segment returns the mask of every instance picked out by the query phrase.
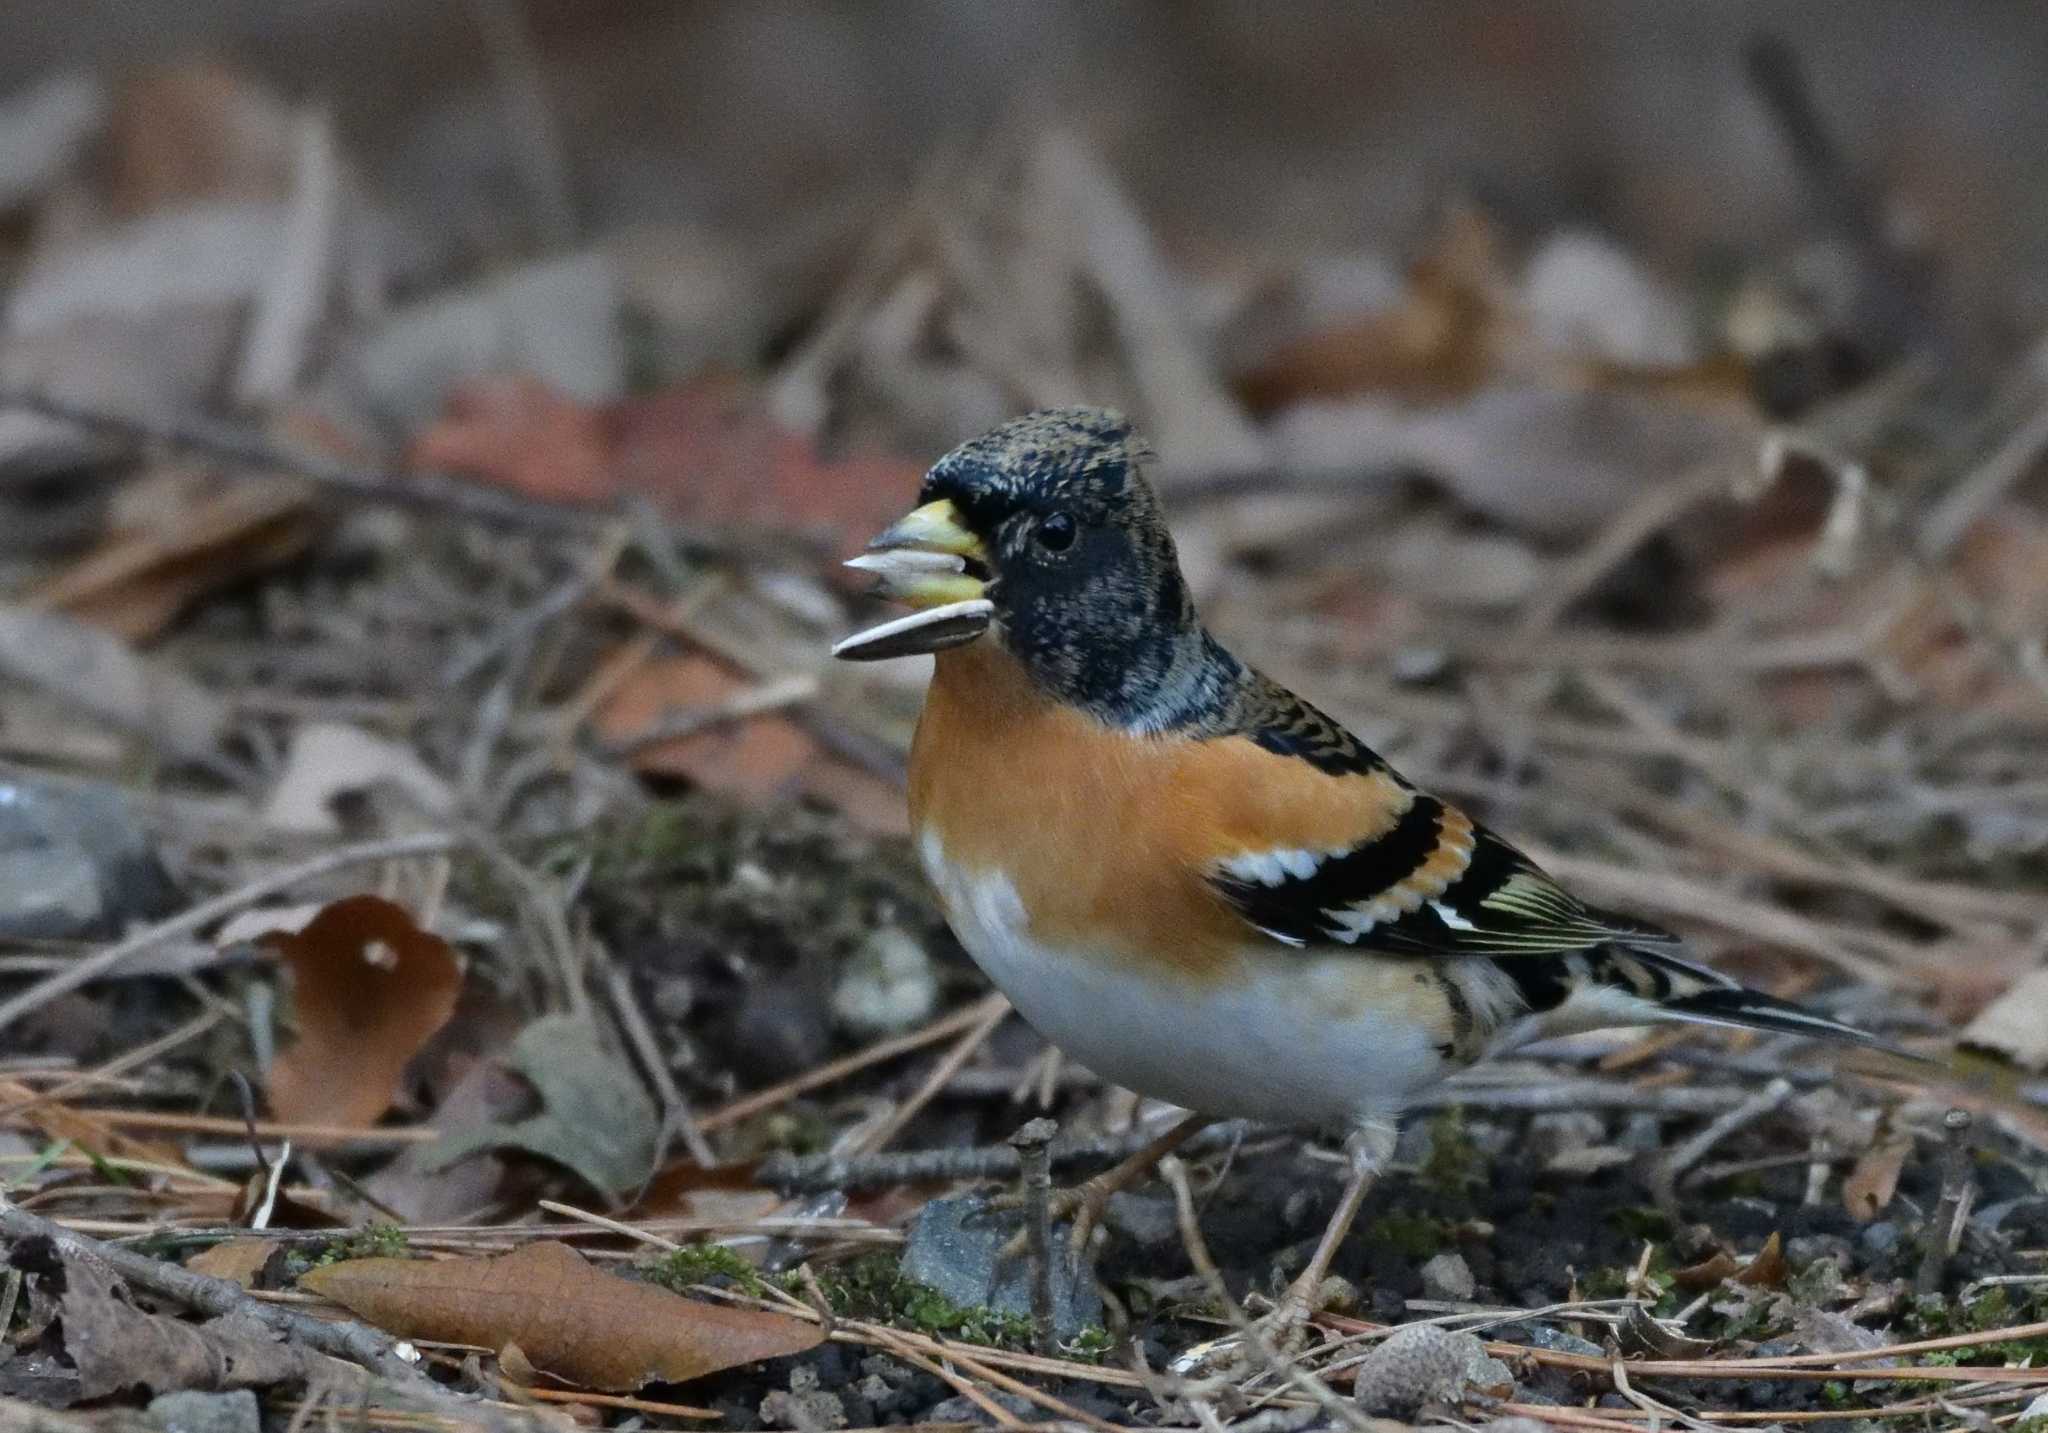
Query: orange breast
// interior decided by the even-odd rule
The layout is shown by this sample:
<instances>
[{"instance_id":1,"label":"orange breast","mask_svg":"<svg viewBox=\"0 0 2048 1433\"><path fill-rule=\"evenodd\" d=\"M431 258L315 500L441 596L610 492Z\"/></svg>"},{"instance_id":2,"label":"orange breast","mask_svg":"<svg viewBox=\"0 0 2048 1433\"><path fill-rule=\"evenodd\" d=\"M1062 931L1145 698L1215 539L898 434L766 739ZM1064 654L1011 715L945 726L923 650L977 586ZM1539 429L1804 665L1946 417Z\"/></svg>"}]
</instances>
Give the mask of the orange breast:
<instances>
[{"instance_id":1,"label":"orange breast","mask_svg":"<svg viewBox=\"0 0 2048 1433\"><path fill-rule=\"evenodd\" d=\"M1237 737L1208 740L1126 734L1045 697L997 642L983 640L941 653L912 749L909 774L912 829L936 836L949 862L977 873L999 871L1015 886L1037 940L1074 951L1178 969L1191 977L1224 979L1255 937L1208 883L1216 863L1233 855L1281 848L1336 849L1373 838L1391 828L1413 798L1384 774L1333 776Z\"/></svg>"}]
</instances>

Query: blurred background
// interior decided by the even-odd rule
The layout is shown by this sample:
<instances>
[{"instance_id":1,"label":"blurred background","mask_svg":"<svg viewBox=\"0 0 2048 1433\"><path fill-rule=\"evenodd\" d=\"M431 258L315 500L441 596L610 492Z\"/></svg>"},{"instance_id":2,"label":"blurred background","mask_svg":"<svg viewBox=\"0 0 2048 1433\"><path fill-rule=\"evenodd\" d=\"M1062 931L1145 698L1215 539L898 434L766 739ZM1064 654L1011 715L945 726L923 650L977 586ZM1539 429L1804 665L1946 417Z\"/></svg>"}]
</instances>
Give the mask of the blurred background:
<instances>
[{"instance_id":1,"label":"blurred background","mask_svg":"<svg viewBox=\"0 0 2048 1433\"><path fill-rule=\"evenodd\" d=\"M916 663L834 668L828 644L880 612L835 563L902 510L938 454L1023 409L1084 401L1124 408L1159 450L1155 474L1211 625L1403 766L1519 838L1585 894L1680 927L1708 960L1934 1051L1964 1031L2011 1146L2038 1160L2048 1035L2048 170L2048 11L2015 4L635 4L621 0L82 0L0 9L0 940L0 1075L68 1079L141 1048L159 1077L106 1106L230 1122L168 1156L246 1173L227 1069L249 1067L278 1119L446 1130L508 1117L467 1082L477 1070L532 1069L540 1011L591 1018L590 1059L640 1093L646 1138L609 1166L539 1139L430 1179L391 1146L337 1144L328 1161L405 1219L511 1216L538 1184L688 1204L687 1182L648 1196L648 1171L802 1150L986 1144L1008 1132L1019 1088L1081 1131L1129 1132L1139 1107L962 1010L983 994L904 859L901 769L925 674ZM335 1024L304 971L362 955L370 930L284 959L249 939L374 887L462 951L467 978L453 1019ZM1790 1104L1794 1160L1821 1138L1889 1201L1914 1128L1937 1139L1941 1102L1866 1087L1853 1116ZM913 1060L811 1101L779 1083L854 1049L931 1029L974 1036L936 1087ZM314 1166L300 1195L348 1219L371 1207ZM177 926L175 914L217 895L247 919ZM214 1011L204 1042L148 1046ZM134 1217L168 1217L162 1191L129 1195ZM1562 1298L1565 1276L1497 1292ZM0 1101L30 1155L29 1105ZM409 985L370 1007L419 1009Z\"/></svg>"}]
</instances>

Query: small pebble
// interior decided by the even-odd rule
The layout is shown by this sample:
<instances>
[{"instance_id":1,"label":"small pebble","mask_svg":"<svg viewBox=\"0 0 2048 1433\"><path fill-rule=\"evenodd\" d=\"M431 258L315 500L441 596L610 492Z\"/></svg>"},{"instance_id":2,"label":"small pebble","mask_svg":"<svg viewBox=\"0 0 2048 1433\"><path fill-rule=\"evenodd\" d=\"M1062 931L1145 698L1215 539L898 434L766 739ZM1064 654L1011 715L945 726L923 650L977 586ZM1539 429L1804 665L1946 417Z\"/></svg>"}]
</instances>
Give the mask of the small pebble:
<instances>
[{"instance_id":1,"label":"small pebble","mask_svg":"<svg viewBox=\"0 0 2048 1433\"><path fill-rule=\"evenodd\" d=\"M1507 1365L1487 1354L1481 1341L1474 1335L1423 1323L1403 1327L1370 1350L1357 1369L1355 1395L1364 1412L1407 1418L1426 1407L1456 1408L1480 1398L1503 1399L1513 1392L1514 1382Z\"/></svg>"},{"instance_id":2,"label":"small pebble","mask_svg":"<svg viewBox=\"0 0 2048 1433\"><path fill-rule=\"evenodd\" d=\"M1797 1235L1785 1242L1785 1254L1793 1269L1802 1269L1819 1259L1830 1259L1846 1269L1851 1262L1852 1246L1846 1238L1831 1234Z\"/></svg>"},{"instance_id":3,"label":"small pebble","mask_svg":"<svg viewBox=\"0 0 2048 1433\"><path fill-rule=\"evenodd\" d=\"M1547 1165L1560 1155L1578 1151L1603 1142L1607 1136L1606 1122L1588 1110L1538 1113L1529 1123L1526 1139L1526 1147L1532 1160L1541 1165Z\"/></svg>"},{"instance_id":4,"label":"small pebble","mask_svg":"<svg viewBox=\"0 0 2048 1433\"><path fill-rule=\"evenodd\" d=\"M1467 1302L1472 1299L1476 1290L1475 1279L1465 1259L1455 1252L1445 1252L1430 1258L1419 1271L1425 1298L1441 1301Z\"/></svg>"},{"instance_id":5,"label":"small pebble","mask_svg":"<svg viewBox=\"0 0 2048 1433\"><path fill-rule=\"evenodd\" d=\"M178 1391L157 1396L148 1406L148 1415L168 1433L260 1433L261 1423L256 1395L245 1389L228 1392Z\"/></svg>"},{"instance_id":6,"label":"small pebble","mask_svg":"<svg viewBox=\"0 0 2048 1433\"><path fill-rule=\"evenodd\" d=\"M762 1399L757 1412L767 1426L792 1429L800 1433L813 1433L846 1427L849 1419L842 1400L837 1394L820 1389L816 1370L805 1365L790 1370L788 1390L771 1392Z\"/></svg>"},{"instance_id":7,"label":"small pebble","mask_svg":"<svg viewBox=\"0 0 2048 1433\"><path fill-rule=\"evenodd\" d=\"M839 1028L857 1039L873 1039L905 1032L930 1018L938 1003L939 981L930 957L921 943L900 928L885 925L873 931L842 967L831 996L832 1013Z\"/></svg>"}]
</instances>

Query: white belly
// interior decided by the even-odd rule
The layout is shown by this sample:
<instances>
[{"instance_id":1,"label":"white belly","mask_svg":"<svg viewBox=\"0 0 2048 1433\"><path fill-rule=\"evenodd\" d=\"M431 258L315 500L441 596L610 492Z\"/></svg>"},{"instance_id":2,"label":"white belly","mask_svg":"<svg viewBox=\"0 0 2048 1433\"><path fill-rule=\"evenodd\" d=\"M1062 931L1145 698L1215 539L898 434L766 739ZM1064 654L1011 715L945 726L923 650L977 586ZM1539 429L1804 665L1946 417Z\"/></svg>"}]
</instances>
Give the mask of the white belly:
<instances>
[{"instance_id":1,"label":"white belly","mask_svg":"<svg viewBox=\"0 0 2048 1433\"><path fill-rule=\"evenodd\" d=\"M1145 1095L1210 1114L1301 1125L1344 1126L1393 1116L1413 1093L1449 1072L1427 1029L1382 1002L1358 999L1360 974L1368 958L1350 950L1329 954L1248 944L1240 971L1198 986L1147 976L1090 952L1058 949L1034 940L1014 885L999 873L972 874L948 863L939 844L929 832L920 841L920 856L958 938L976 962L1038 1032L1101 1077Z\"/></svg>"}]
</instances>

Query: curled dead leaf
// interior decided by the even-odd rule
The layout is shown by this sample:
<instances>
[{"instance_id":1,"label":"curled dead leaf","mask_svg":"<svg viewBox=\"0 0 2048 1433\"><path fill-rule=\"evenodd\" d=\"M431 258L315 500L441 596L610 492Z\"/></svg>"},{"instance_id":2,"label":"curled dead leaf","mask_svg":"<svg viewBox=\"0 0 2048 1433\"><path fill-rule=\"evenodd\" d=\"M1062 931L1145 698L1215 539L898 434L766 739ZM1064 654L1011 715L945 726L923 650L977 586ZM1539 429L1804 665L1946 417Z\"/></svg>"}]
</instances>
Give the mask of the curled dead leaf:
<instances>
[{"instance_id":1,"label":"curled dead leaf","mask_svg":"<svg viewBox=\"0 0 2048 1433\"><path fill-rule=\"evenodd\" d=\"M1774 1231L1756 1255L1738 1271L1731 1275L1735 1282L1753 1287L1775 1289L1783 1286L1789 1273L1789 1266L1784 1253L1779 1233Z\"/></svg>"},{"instance_id":2,"label":"curled dead leaf","mask_svg":"<svg viewBox=\"0 0 2048 1433\"><path fill-rule=\"evenodd\" d=\"M396 1336L440 1340L496 1349L515 1344L532 1369L586 1387L613 1392L629 1392L653 1381L680 1382L739 1365L805 1351L823 1340L819 1327L784 1315L692 1301L663 1289L604 1273L564 1243L540 1241L499 1257L433 1261L381 1258L345 1262L309 1272L300 1283Z\"/></svg>"},{"instance_id":3,"label":"curled dead leaf","mask_svg":"<svg viewBox=\"0 0 2048 1433\"><path fill-rule=\"evenodd\" d=\"M185 1266L188 1270L228 1280L245 1288L255 1288L267 1272L275 1273L274 1260L281 1267L280 1256L285 1246L277 1240L258 1238L237 1238L227 1240L200 1251L187 1260Z\"/></svg>"},{"instance_id":4,"label":"curled dead leaf","mask_svg":"<svg viewBox=\"0 0 2048 1433\"><path fill-rule=\"evenodd\" d=\"M1725 1249L1716 1249L1710 1256L1694 1264L1674 1271L1672 1278L1678 1287L1692 1291L1715 1288L1726 1279L1735 1275L1741 1267Z\"/></svg>"},{"instance_id":5,"label":"curled dead leaf","mask_svg":"<svg viewBox=\"0 0 2048 1433\"><path fill-rule=\"evenodd\" d=\"M1881 1139L1860 1157L1844 1181L1842 1195L1845 1209L1859 1221L1868 1222L1877 1218L1889 1205L1895 1193L1904 1164L1913 1147L1911 1136L1894 1134Z\"/></svg>"},{"instance_id":6,"label":"curled dead leaf","mask_svg":"<svg viewBox=\"0 0 2048 1433\"><path fill-rule=\"evenodd\" d=\"M447 942L419 928L404 909L378 896L360 895L332 902L298 933L265 935L261 942L278 950L293 972L299 1040L271 1065L268 1093L272 1110L282 1120L357 1125L369 1124L385 1112L406 1064L452 1015L462 980L460 959Z\"/></svg>"},{"instance_id":7,"label":"curled dead leaf","mask_svg":"<svg viewBox=\"0 0 2048 1433\"><path fill-rule=\"evenodd\" d=\"M1664 1359L1693 1359L1705 1356L1714 1346L1711 1341L1695 1339L1681 1333L1669 1324L1653 1317L1640 1301L1630 1301L1621 1321L1615 1328L1616 1343L1625 1354Z\"/></svg>"}]
</instances>

